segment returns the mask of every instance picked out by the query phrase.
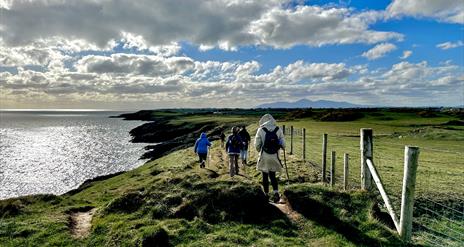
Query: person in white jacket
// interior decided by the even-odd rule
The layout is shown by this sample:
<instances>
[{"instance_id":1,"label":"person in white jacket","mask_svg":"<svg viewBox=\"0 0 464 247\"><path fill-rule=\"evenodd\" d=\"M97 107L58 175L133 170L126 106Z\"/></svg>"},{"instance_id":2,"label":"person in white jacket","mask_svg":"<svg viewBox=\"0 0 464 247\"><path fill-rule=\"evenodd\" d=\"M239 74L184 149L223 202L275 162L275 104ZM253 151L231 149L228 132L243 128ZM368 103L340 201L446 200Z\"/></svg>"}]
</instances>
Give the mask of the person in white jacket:
<instances>
[{"instance_id":1,"label":"person in white jacket","mask_svg":"<svg viewBox=\"0 0 464 247\"><path fill-rule=\"evenodd\" d=\"M282 164L279 158L279 148L285 148L285 142L282 130L276 126L276 121L270 114L266 114L259 120L259 127L256 133L254 144L256 149L259 153L259 156L257 164L257 170L261 171L263 178L262 183L264 192L267 196L269 192L269 178L273 189L273 196L272 201L277 202L281 199L278 190L278 185L276 177L276 172L280 172L282 169Z\"/></svg>"}]
</instances>

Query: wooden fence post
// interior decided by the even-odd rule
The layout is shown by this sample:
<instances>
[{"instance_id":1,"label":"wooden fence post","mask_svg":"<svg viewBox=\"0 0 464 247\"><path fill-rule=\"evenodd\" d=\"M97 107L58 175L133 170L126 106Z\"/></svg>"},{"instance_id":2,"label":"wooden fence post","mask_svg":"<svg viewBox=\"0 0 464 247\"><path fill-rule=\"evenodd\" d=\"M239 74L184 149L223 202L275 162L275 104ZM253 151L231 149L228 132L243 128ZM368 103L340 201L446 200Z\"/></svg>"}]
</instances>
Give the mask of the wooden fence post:
<instances>
[{"instance_id":1,"label":"wooden fence post","mask_svg":"<svg viewBox=\"0 0 464 247\"><path fill-rule=\"evenodd\" d=\"M325 132L323 135L322 152L322 181L324 184L327 180L326 179L326 167L327 149L327 135Z\"/></svg>"},{"instance_id":2,"label":"wooden fence post","mask_svg":"<svg viewBox=\"0 0 464 247\"><path fill-rule=\"evenodd\" d=\"M336 153L337 152L333 151L331 153L331 163L330 174L331 172L330 179L330 183L331 187L334 187L335 183L335 169L336 157Z\"/></svg>"},{"instance_id":3,"label":"wooden fence post","mask_svg":"<svg viewBox=\"0 0 464 247\"><path fill-rule=\"evenodd\" d=\"M302 155L303 163L305 163L306 157L306 132L304 127L302 130Z\"/></svg>"},{"instance_id":4,"label":"wooden fence post","mask_svg":"<svg viewBox=\"0 0 464 247\"><path fill-rule=\"evenodd\" d=\"M361 163L361 189L366 190L370 190L372 187L372 177L367 166L366 160L369 159L373 160L373 133L372 129L368 128L362 128L360 131L360 135Z\"/></svg>"},{"instance_id":5,"label":"wooden fence post","mask_svg":"<svg viewBox=\"0 0 464 247\"><path fill-rule=\"evenodd\" d=\"M288 154L293 154L293 140L294 130L293 126L290 126L290 153Z\"/></svg>"},{"instance_id":6,"label":"wooden fence post","mask_svg":"<svg viewBox=\"0 0 464 247\"><path fill-rule=\"evenodd\" d=\"M344 153L344 170L343 185L345 192L348 188L348 184L349 170L349 165L348 167L349 159L349 155L346 153Z\"/></svg>"},{"instance_id":7,"label":"wooden fence post","mask_svg":"<svg viewBox=\"0 0 464 247\"><path fill-rule=\"evenodd\" d=\"M381 195L387 209L387 210L391 217L397 231L398 233L399 231L399 225L396 214L389 198L388 195L385 190L383 184L373 163L371 159L367 159L366 162L371 175Z\"/></svg>"},{"instance_id":8,"label":"wooden fence post","mask_svg":"<svg viewBox=\"0 0 464 247\"><path fill-rule=\"evenodd\" d=\"M400 219L400 236L402 240L407 242L411 241L412 231L413 209L416 179L416 174L418 165L419 147L405 146L404 159L404 172L402 192L401 208Z\"/></svg>"},{"instance_id":9,"label":"wooden fence post","mask_svg":"<svg viewBox=\"0 0 464 247\"><path fill-rule=\"evenodd\" d=\"M285 125L284 124L282 127L283 134L285 135L286 133L285 129L286 130Z\"/></svg>"}]
</instances>

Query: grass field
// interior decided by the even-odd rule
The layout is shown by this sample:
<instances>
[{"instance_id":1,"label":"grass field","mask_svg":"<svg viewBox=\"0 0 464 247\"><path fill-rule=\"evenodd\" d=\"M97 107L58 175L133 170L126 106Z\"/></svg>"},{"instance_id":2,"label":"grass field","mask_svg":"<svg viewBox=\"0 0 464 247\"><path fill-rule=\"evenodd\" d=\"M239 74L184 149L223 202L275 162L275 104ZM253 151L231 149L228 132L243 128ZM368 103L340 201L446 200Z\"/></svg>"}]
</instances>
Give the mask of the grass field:
<instances>
[{"instance_id":1,"label":"grass field","mask_svg":"<svg viewBox=\"0 0 464 247\"><path fill-rule=\"evenodd\" d=\"M399 194L401 189L404 153L404 146L418 146L421 151L419 161L417 194L422 195L431 194L448 198L452 195L464 199L464 162L462 158L464 154L464 126L443 126L443 124L450 121L450 117L422 118L413 113L392 113L387 115L389 120L382 120L385 116L378 117L368 116L359 120L348 122L323 122L312 119L301 119L293 121L283 121L279 124L288 126L293 125L295 129L306 128L307 152L306 159L321 164L322 148L322 133L328 133L328 151L336 151L338 159L337 174L342 174L342 161L343 153L348 153L350 157L351 170L350 179L355 185L359 184L360 160L359 133L361 128L372 128L374 135L374 162L382 178L392 194ZM301 155L301 136L295 135L294 141L295 155ZM287 134L287 141L290 140Z\"/></svg>"},{"instance_id":2,"label":"grass field","mask_svg":"<svg viewBox=\"0 0 464 247\"><path fill-rule=\"evenodd\" d=\"M400 211L404 156L404 149L406 145L420 147L419 164L416 183L415 230L417 241L425 244L458 246L463 243L464 231L464 163L464 127L454 118L447 115L437 115L433 117L420 117L416 112L408 113L403 113L382 111L382 112L367 113L363 118L354 121L344 122L324 122L309 118L279 122L289 130L292 125L297 132L294 136L294 158L302 160L302 145L301 128L306 128L306 163L300 162L292 163L289 167L290 171L295 170L294 174L301 174L301 169L316 164L319 170L322 158L322 133L328 133L328 144L327 167L330 163L330 151L337 152L336 172L338 187L341 190L343 170L343 153L349 153L350 171L349 182L352 189L360 189L360 139L359 134L361 128L372 128L374 135L374 163L380 175L397 212ZM424 235L423 227L438 231L439 239L429 243L422 241L430 239L429 235ZM286 140L290 142L289 133ZM290 149L287 143L287 151Z\"/></svg>"},{"instance_id":3,"label":"grass field","mask_svg":"<svg viewBox=\"0 0 464 247\"><path fill-rule=\"evenodd\" d=\"M294 136L294 155L286 154L290 180L288 182L283 172L279 175L280 189L293 209L282 209L266 202L260 188L260 175L255 168L257 151L251 148L249 166L242 167L241 175L230 178L227 171L227 156L216 140L213 145L207 169L199 169L194 153L190 148L177 151L148 163L134 170L99 181L91 182L79 190L60 196L47 195L16 198L0 201L0 246L155 246L155 243L182 246L404 246L394 231L388 227L389 222L373 213L379 201L376 193L371 194L359 191L359 128L372 128L374 132L374 162L396 207L401 189L404 145L416 145L421 149L417 179L417 204L428 208L427 200L441 203L458 211L462 209L464 194L463 178L464 173L462 157L464 140L463 126L448 124L457 117L439 113L433 117L422 117L413 112L393 112L383 111L364 113L364 117L347 122L321 121L316 117L295 118L278 112L279 125L293 126L297 129L307 128L307 163L302 162L301 137ZM338 159L336 173L342 176L342 153L350 153L350 191L342 192L339 179L336 188L332 189L320 182L320 171L322 136L323 132L329 135L328 150L337 152ZM170 120L172 124L182 125L193 122L246 123L252 136L255 132L258 120L263 111L253 111L251 115L245 111L239 114L196 114L162 113L176 117ZM423 212L415 218L438 232L458 232L449 236L460 238L464 221L458 213L437 218ZM89 236L79 238L72 235L73 224L70 218L73 212L84 211L95 209ZM443 245L453 245L460 242L441 236L439 240L428 237L428 232L416 230L414 238L415 244L433 246L437 242ZM289 150L289 136L287 135L287 153ZM455 225L450 225L447 219L452 219Z\"/></svg>"}]
</instances>

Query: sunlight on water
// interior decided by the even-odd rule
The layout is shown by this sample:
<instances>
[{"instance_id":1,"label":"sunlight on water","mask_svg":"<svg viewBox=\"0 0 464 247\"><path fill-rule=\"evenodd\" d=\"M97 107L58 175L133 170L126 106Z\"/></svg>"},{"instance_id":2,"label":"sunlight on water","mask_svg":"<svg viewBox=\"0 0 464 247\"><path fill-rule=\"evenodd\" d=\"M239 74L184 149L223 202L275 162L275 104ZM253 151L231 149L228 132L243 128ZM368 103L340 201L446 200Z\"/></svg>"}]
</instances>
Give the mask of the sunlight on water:
<instances>
[{"instance_id":1,"label":"sunlight on water","mask_svg":"<svg viewBox=\"0 0 464 247\"><path fill-rule=\"evenodd\" d=\"M87 179L102 175L135 168L143 162L137 159L143 154L143 144L130 143L129 131L143 122L137 121L124 121L120 119L108 118L109 115L116 115L120 113L112 112L92 112L75 114L67 112L52 113L48 112L21 113L15 112L0 112L0 199L30 194L45 193L61 194L77 187Z\"/></svg>"}]
</instances>

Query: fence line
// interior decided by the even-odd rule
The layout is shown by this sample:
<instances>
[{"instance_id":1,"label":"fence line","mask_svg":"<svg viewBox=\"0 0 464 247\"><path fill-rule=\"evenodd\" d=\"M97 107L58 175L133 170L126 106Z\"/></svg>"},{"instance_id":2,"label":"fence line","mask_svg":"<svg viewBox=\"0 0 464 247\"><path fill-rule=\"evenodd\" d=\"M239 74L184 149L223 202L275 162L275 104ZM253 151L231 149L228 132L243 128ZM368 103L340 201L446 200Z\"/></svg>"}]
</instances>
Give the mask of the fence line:
<instances>
[{"instance_id":1,"label":"fence line","mask_svg":"<svg viewBox=\"0 0 464 247\"><path fill-rule=\"evenodd\" d=\"M464 233L461 219L464 217L464 204L460 203L464 201L460 194L450 195L451 199L449 205L444 202L438 202L428 198L426 192L435 186L433 177L435 170L431 170L434 164L449 164L445 161L427 159L427 154L425 154L425 159L421 159L421 164L428 164L418 170L418 177L416 185L417 194L421 200L418 204L414 205L414 209L423 212L420 216L416 216L420 221L414 219L413 223L419 225L423 225L422 230L413 227L413 235L416 240L419 235L423 243L442 242L448 242L456 240L445 240L439 236L430 237L429 235L450 233L456 239L461 238ZM293 128L292 137L293 142L297 144L293 146L293 151L291 155L295 159L303 161L302 164L312 166L321 173L319 179L326 177L326 182L329 174L326 155L326 170L324 173L322 167L324 162L322 160L324 145L320 134L298 128ZM374 147L378 151L373 153L373 159L379 173L385 173L390 180L399 173L397 165L403 162L403 158L400 154L400 150L395 147L404 147L403 144L390 142L379 139L374 142ZM359 143L354 140L361 136L350 133L343 135L332 135L328 134L327 141L326 152L333 151L349 154L350 165L354 163L357 168L362 156L359 152ZM401 184L394 183L384 188L391 200L392 208L399 209L401 201L398 194L401 190ZM441 152L453 162L454 168L463 163L456 159L452 155L462 153L453 151L426 147L421 149L426 151ZM350 188L355 188L359 189L361 184L359 168L351 171L347 177L349 181ZM334 169L335 173L334 178L338 181L344 181L344 165L336 165ZM291 135L289 126L286 127L286 139ZM433 229L435 232L425 234L424 229ZM339 189L344 189L343 182L336 187ZM340 139L344 142L340 144ZM440 207L437 212L436 207ZM447 212L443 214L439 212ZM294 163L298 166L299 163Z\"/></svg>"},{"instance_id":2,"label":"fence line","mask_svg":"<svg viewBox=\"0 0 464 247\"><path fill-rule=\"evenodd\" d=\"M426 242L432 244L432 246L444 246L443 239L440 238L435 235L430 233L431 232L423 231L424 233L434 239L438 240L438 242L430 239L431 238L427 238L423 240Z\"/></svg>"},{"instance_id":3,"label":"fence line","mask_svg":"<svg viewBox=\"0 0 464 247\"><path fill-rule=\"evenodd\" d=\"M464 217L464 213L454 209L454 208L449 207L440 203L434 201L428 198L424 198L424 199L433 203L441 206L457 213L462 215L462 217Z\"/></svg>"},{"instance_id":4,"label":"fence line","mask_svg":"<svg viewBox=\"0 0 464 247\"><path fill-rule=\"evenodd\" d=\"M420 226L428 231L429 231L434 233L434 237L438 237L437 238L441 236L442 237L448 238L455 241L459 243L464 243L464 241L453 237L443 233L430 228L421 224L416 222L416 224L420 225Z\"/></svg>"},{"instance_id":5,"label":"fence line","mask_svg":"<svg viewBox=\"0 0 464 247\"><path fill-rule=\"evenodd\" d=\"M443 215L427 207L419 205L417 205L415 206L421 209L431 213L452 223L458 225L458 227L463 227L464 229L464 224L462 224L452 219L450 219Z\"/></svg>"}]
</instances>

